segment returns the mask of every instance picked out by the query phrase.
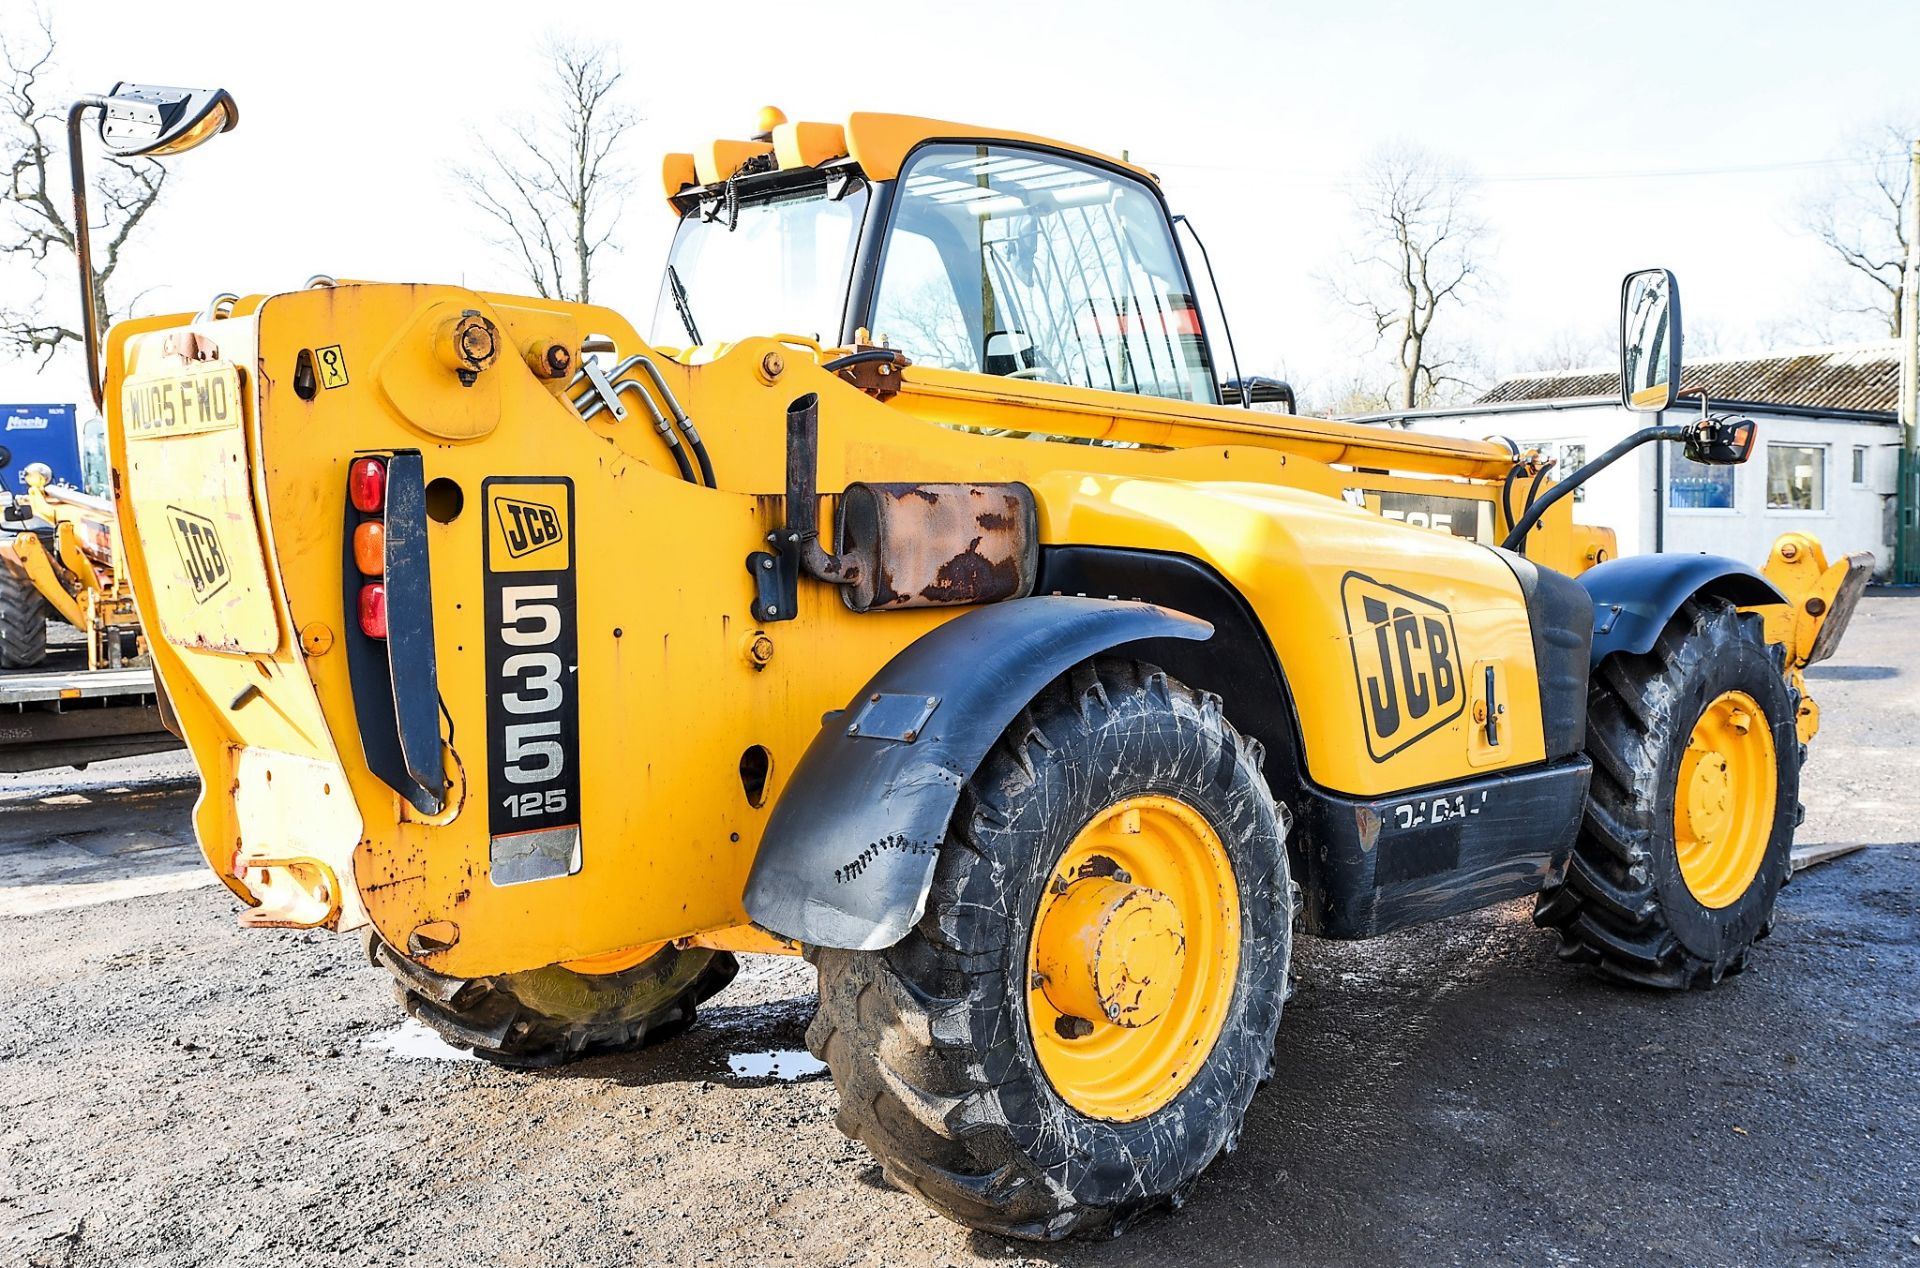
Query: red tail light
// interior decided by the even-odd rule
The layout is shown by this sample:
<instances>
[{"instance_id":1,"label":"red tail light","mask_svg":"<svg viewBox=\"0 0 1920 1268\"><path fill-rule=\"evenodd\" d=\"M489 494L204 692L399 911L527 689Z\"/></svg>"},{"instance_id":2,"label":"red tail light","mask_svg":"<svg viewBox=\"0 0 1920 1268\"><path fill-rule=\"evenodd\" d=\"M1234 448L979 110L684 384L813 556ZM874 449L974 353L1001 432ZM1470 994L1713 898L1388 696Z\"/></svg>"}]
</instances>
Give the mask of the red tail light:
<instances>
[{"instance_id":1,"label":"red tail light","mask_svg":"<svg viewBox=\"0 0 1920 1268\"><path fill-rule=\"evenodd\" d=\"M375 577L381 576L384 570L384 523L377 519L363 522L355 528L353 536L353 551L356 564L361 573Z\"/></svg>"},{"instance_id":2,"label":"red tail light","mask_svg":"<svg viewBox=\"0 0 1920 1268\"><path fill-rule=\"evenodd\" d=\"M355 508L364 513L375 513L383 509L386 487L386 466L381 460L373 458L356 459L350 468L349 483L350 501Z\"/></svg>"},{"instance_id":3,"label":"red tail light","mask_svg":"<svg viewBox=\"0 0 1920 1268\"><path fill-rule=\"evenodd\" d=\"M388 633L386 586L382 583L371 582L362 586L359 592L358 617L361 630L367 637L385 639Z\"/></svg>"}]
</instances>

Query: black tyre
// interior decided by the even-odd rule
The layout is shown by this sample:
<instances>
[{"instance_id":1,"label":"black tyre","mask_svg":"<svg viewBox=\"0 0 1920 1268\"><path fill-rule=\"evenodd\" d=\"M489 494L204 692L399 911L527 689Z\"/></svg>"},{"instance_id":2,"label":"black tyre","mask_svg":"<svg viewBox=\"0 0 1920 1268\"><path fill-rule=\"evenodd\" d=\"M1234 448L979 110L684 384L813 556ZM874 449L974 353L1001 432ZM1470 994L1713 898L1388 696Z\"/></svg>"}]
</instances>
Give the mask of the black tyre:
<instances>
[{"instance_id":1,"label":"black tyre","mask_svg":"<svg viewBox=\"0 0 1920 1268\"><path fill-rule=\"evenodd\" d=\"M0 669L26 669L36 667L44 661L47 649L47 624L49 608L44 598L23 571L9 560L0 562Z\"/></svg>"},{"instance_id":2,"label":"black tyre","mask_svg":"<svg viewBox=\"0 0 1920 1268\"><path fill-rule=\"evenodd\" d=\"M1761 618L1717 599L1686 603L1646 656L1613 656L1597 668L1590 687L1587 750L1594 764L1589 804L1564 880L1544 890L1537 902L1535 922L1560 934L1562 957L1588 964L1611 979L1667 988L1709 986L1744 967L1750 946L1768 931L1778 891L1789 875L1792 838L1799 817L1798 788L1804 750L1795 729L1797 694L1783 677L1783 649L1764 641Z\"/></svg>"},{"instance_id":3,"label":"black tyre","mask_svg":"<svg viewBox=\"0 0 1920 1268\"><path fill-rule=\"evenodd\" d=\"M838 1126L873 1152L889 1180L961 1223L1012 1237L1046 1240L1120 1225L1161 1201L1179 1201L1204 1167L1235 1143L1248 1102L1268 1072L1286 989L1293 908L1282 817L1260 772L1260 748L1227 725L1218 702L1134 661L1097 660L1057 680L1012 723L960 796L923 917L899 944L879 952L820 951L820 998L808 1045L830 1067L840 1098ZM1066 948L1098 947L1070 965Z\"/></svg>"},{"instance_id":4,"label":"black tyre","mask_svg":"<svg viewBox=\"0 0 1920 1268\"><path fill-rule=\"evenodd\" d=\"M692 1022L697 1005L730 983L738 968L732 953L666 947L639 964L618 972L592 975L557 966L475 979L450 978L420 967L372 933L368 938L368 958L394 976L396 994L408 1013L436 1031L450 1043L502 1065L533 1068L557 1065L596 1053L628 1049L677 1033Z\"/></svg>"}]
</instances>

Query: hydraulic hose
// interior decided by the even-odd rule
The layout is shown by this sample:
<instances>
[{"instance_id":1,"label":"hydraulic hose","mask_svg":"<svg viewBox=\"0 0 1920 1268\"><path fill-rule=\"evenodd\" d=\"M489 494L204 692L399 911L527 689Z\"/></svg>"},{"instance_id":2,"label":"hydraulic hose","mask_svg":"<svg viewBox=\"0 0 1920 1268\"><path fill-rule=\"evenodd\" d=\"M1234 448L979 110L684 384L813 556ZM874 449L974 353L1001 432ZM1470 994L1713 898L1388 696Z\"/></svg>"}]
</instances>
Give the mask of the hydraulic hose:
<instances>
[{"instance_id":1,"label":"hydraulic hose","mask_svg":"<svg viewBox=\"0 0 1920 1268\"><path fill-rule=\"evenodd\" d=\"M836 372L855 365L883 361L892 362L896 360L898 354L892 349L881 348L863 350L847 354L824 363L821 368L829 372Z\"/></svg>"},{"instance_id":2,"label":"hydraulic hose","mask_svg":"<svg viewBox=\"0 0 1920 1268\"><path fill-rule=\"evenodd\" d=\"M1549 508L1571 493L1587 480L1631 450L1651 441L1684 440L1694 429L1686 425L1655 425L1637 431L1616 444L1600 456L1579 468L1537 500L1530 504L1501 544L1502 548L1524 554L1527 535Z\"/></svg>"}]
</instances>

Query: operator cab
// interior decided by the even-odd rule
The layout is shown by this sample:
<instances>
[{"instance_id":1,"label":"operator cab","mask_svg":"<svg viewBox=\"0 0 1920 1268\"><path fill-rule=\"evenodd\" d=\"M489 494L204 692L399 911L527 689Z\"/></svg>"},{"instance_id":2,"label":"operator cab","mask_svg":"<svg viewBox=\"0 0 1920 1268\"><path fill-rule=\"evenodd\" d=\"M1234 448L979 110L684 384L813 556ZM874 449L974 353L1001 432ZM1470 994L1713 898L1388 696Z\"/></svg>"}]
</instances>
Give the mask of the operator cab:
<instances>
[{"instance_id":1,"label":"operator cab","mask_svg":"<svg viewBox=\"0 0 1920 1268\"><path fill-rule=\"evenodd\" d=\"M757 143L715 142L704 154L668 157L668 199L681 214L649 334L656 347L711 347L773 330L831 346L883 339L922 366L1215 405L1223 399L1191 276L1164 202L1150 174L1122 162L1037 138L1008 138L961 125L891 116L854 115L845 126L779 122Z\"/></svg>"}]
</instances>

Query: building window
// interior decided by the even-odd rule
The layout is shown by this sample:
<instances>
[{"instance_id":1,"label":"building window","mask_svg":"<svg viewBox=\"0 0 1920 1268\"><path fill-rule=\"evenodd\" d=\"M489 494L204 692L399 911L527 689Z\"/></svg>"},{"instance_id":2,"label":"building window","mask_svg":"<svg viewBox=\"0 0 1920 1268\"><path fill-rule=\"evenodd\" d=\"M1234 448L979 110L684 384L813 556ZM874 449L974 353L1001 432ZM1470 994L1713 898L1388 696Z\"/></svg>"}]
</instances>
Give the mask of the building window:
<instances>
[{"instance_id":1,"label":"building window","mask_svg":"<svg viewBox=\"0 0 1920 1268\"><path fill-rule=\"evenodd\" d=\"M1867 482L1866 473L1867 455L1868 451L1866 446L1853 446L1852 453L1851 483L1855 486L1864 486Z\"/></svg>"},{"instance_id":2,"label":"building window","mask_svg":"<svg viewBox=\"0 0 1920 1268\"><path fill-rule=\"evenodd\" d=\"M1586 463L1587 447L1584 443L1561 442L1548 447L1556 452L1558 463L1554 473L1558 479L1563 480ZM1577 504L1586 500L1587 486L1583 484L1576 488L1571 498Z\"/></svg>"},{"instance_id":3,"label":"building window","mask_svg":"<svg viewBox=\"0 0 1920 1268\"><path fill-rule=\"evenodd\" d=\"M1770 510L1821 511L1825 508L1825 446L1770 444L1768 448L1767 505Z\"/></svg>"},{"instance_id":4,"label":"building window","mask_svg":"<svg viewBox=\"0 0 1920 1268\"><path fill-rule=\"evenodd\" d=\"M1730 510L1735 508L1735 490L1734 467L1702 465L1687 458L1676 449L1672 451L1672 470L1668 485L1668 506L1672 509L1697 509Z\"/></svg>"}]
</instances>

